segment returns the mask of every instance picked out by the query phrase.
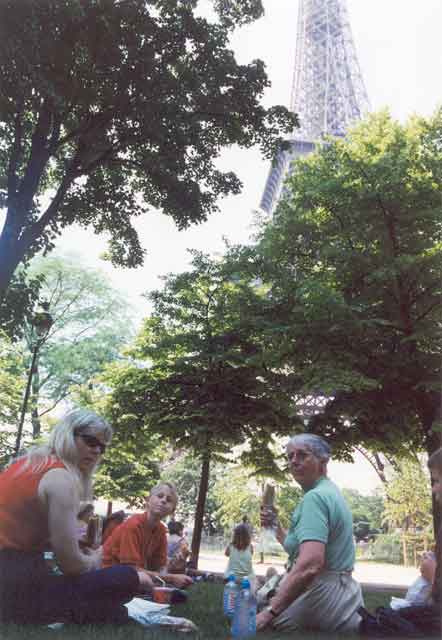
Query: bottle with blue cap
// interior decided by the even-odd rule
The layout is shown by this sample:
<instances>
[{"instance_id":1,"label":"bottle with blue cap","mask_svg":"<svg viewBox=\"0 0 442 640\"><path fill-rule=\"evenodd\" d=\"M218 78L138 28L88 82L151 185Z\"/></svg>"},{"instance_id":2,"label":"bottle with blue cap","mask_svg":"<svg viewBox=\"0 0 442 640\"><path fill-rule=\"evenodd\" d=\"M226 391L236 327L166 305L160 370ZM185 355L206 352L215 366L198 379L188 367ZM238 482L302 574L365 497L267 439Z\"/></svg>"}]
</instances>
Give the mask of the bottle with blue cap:
<instances>
[{"instance_id":1,"label":"bottle with blue cap","mask_svg":"<svg viewBox=\"0 0 442 640\"><path fill-rule=\"evenodd\" d=\"M230 574L228 577L224 587L223 598L223 611L224 615L231 619L233 618L235 608L235 604L239 589L234 574Z\"/></svg>"},{"instance_id":2,"label":"bottle with blue cap","mask_svg":"<svg viewBox=\"0 0 442 640\"><path fill-rule=\"evenodd\" d=\"M236 599L232 628L232 637L241 639L251 637L256 635L256 624L257 602L254 594L251 588L250 582L247 578L243 578L240 589Z\"/></svg>"}]
</instances>

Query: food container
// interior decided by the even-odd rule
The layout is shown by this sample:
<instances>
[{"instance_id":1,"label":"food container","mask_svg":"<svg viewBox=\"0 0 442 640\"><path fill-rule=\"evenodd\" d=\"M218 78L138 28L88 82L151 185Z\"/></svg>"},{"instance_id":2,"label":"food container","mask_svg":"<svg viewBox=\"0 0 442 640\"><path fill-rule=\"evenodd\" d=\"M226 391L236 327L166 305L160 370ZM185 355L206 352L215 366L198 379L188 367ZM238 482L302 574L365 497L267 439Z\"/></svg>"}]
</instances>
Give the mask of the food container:
<instances>
[{"instance_id":1,"label":"food container","mask_svg":"<svg viewBox=\"0 0 442 640\"><path fill-rule=\"evenodd\" d=\"M183 591L179 589L170 587L155 587L153 590L152 598L154 602L161 604L173 604L186 601L187 599L187 594Z\"/></svg>"},{"instance_id":2,"label":"food container","mask_svg":"<svg viewBox=\"0 0 442 640\"><path fill-rule=\"evenodd\" d=\"M87 534L86 532L87 544L90 546L100 546L102 541L103 519L98 515L93 515L89 520L87 527Z\"/></svg>"},{"instance_id":3,"label":"food container","mask_svg":"<svg viewBox=\"0 0 442 640\"><path fill-rule=\"evenodd\" d=\"M277 516L274 505L275 499L275 487L270 484L266 484L264 489L261 507L261 513L265 516L267 523L266 528L275 528L277 521Z\"/></svg>"}]
</instances>

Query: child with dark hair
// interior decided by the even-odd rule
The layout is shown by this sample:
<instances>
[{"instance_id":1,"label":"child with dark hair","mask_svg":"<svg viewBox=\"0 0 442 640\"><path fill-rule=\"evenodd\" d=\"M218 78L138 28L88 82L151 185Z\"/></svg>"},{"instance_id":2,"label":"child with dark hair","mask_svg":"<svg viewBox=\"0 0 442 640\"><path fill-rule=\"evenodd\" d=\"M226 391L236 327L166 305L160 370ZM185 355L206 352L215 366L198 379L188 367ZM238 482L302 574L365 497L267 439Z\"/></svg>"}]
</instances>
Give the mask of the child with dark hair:
<instances>
[{"instance_id":1,"label":"child with dark hair","mask_svg":"<svg viewBox=\"0 0 442 640\"><path fill-rule=\"evenodd\" d=\"M94 514L94 505L89 502L80 503L80 510L77 515L77 526L78 538L80 543L86 540L88 525L89 521Z\"/></svg>"},{"instance_id":2,"label":"child with dark hair","mask_svg":"<svg viewBox=\"0 0 442 640\"><path fill-rule=\"evenodd\" d=\"M255 576L253 568L252 557L253 549L251 543L251 538L250 527L246 524L242 523L235 527L231 543L226 547L225 554L229 559L227 567L224 573L225 578L232 574L236 577L237 581L245 577L249 578L252 585L255 585Z\"/></svg>"}]
</instances>

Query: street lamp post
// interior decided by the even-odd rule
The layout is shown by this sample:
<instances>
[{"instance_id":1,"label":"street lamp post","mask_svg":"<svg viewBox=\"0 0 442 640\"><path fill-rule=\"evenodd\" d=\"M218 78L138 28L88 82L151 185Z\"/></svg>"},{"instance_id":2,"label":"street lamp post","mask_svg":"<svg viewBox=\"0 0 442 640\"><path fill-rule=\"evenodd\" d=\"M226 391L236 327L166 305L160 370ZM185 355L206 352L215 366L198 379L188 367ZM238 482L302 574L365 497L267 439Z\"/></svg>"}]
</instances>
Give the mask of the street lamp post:
<instances>
[{"instance_id":1,"label":"street lamp post","mask_svg":"<svg viewBox=\"0 0 442 640\"><path fill-rule=\"evenodd\" d=\"M39 351L54 321L48 310L49 306L48 303L41 303L41 310L36 313L31 322L32 326L35 331L37 338L32 353L32 358L22 405L14 450L14 456L18 454L20 447L24 423L31 387L35 367Z\"/></svg>"}]
</instances>

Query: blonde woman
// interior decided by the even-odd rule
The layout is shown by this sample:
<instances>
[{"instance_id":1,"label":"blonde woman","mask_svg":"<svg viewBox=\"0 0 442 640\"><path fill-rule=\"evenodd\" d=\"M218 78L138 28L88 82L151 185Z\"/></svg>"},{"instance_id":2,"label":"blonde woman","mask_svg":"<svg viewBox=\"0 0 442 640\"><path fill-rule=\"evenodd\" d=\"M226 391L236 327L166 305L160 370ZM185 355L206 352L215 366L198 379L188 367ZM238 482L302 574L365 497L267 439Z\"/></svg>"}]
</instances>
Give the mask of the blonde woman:
<instances>
[{"instance_id":1,"label":"blonde woman","mask_svg":"<svg viewBox=\"0 0 442 640\"><path fill-rule=\"evenodd\" d=\"M152 584L150 578L131 567L116 567L109 569L101 570L102 550L79 545L77 518L81 502L92 498L92 476L111 439L112 431L106 421L90 411L74 410L66 415L54 428L46 444L32 448L0 474L0 622L43 624L55 622L86 623L125 623L129 617L123 603L130 601L137 592L150 591ZM45 563L43 554L48 548L52 549L63 575L52 575Z\"/></svg>"}]
</instances>

